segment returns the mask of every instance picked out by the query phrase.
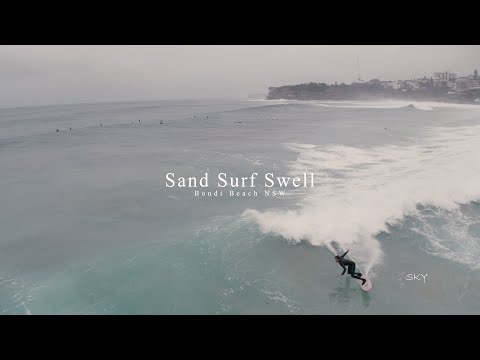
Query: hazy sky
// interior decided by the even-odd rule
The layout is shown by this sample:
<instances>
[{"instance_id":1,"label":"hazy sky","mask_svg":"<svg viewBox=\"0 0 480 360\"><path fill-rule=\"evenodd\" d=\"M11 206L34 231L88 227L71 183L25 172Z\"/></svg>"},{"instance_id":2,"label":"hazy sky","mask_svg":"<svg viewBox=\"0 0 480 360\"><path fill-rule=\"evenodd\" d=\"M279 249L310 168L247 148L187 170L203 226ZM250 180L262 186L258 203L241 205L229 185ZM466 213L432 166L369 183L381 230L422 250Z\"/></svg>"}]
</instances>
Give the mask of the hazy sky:
<instances>
[{"instance_id":1,"label":"hazy sky","mask_svg":"<svg viewBox=\"0 0 480 360\"><path fill-rule=\"evenodd\" d=\"M98 46L0 46L0 107L14 106L87 102L200 98L246 98L248 94L266 93L269 86L275 86L308 82L351 82L357 78L357 55L360 59L360 71L363 79L379 78L389 80L429 76L435 71L450 70L461 75L472 73L475 68L480 69L480 46L263 46Z\"/></svg>"}]
</instances>

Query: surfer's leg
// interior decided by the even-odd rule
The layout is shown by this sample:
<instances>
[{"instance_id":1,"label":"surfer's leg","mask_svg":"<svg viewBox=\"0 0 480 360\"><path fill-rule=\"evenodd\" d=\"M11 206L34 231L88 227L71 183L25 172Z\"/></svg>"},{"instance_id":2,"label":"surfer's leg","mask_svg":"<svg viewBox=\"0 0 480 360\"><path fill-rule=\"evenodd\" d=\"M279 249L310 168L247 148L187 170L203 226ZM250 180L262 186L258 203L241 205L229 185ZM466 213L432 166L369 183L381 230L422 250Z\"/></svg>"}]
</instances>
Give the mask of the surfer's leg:
<instances>
[{"instance_id":1,"label":"surfer's leg","mask_svg":"<svg viewBox=\"0 0 480 360\"><path fill-rule=\"evenodd\" d=\"M356 268L355 264L353 264L348 267L348 273L353 277L359 279L361 279L362 274L358 272L355 272L355 268Z\"/></svg>"},{"instance_id":2,"label":"surfer's leg","mask_svg":"<svg viewBox=\"0 0 480 360\"><path fill-rule=\"evenodd\" d=\"M356 275L360 273L353 273L352 273L351 275L352 277L357 279L362 280L362 285L364 285L366 281L366 279L362 278L361 275L362 274L358 275Z\"/></svg>"},{"instance_id":3,"label":"surfer's leg","mask_svg":"<svg viewBox=\"0 0 480 360\"><path fill-rule=\"evenodd\" d=\"M353 265L348 265L348 269L347 273L351 275L353 275L355 272L355 266Z\"/></svg>"}]
</instances>

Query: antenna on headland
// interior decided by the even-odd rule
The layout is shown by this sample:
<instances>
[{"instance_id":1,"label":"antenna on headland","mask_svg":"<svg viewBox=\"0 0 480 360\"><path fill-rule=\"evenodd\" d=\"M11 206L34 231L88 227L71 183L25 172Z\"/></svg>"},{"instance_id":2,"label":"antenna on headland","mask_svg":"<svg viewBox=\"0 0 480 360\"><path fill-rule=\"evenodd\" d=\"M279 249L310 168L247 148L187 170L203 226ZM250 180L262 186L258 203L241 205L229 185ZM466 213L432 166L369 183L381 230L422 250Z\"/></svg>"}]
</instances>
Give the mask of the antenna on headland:
<instances>
[{"instance_id":1,"label":"antenna on headland","mask_svg":"<svg viewBox=\"0 0 480 360\"><path fill-rule=\"evenodd\" d=\"M358 80L359 82L363 81L361 80L360 71L359 62L359 58L357 55L357 70Z\"/></svg>"}]
</instances>

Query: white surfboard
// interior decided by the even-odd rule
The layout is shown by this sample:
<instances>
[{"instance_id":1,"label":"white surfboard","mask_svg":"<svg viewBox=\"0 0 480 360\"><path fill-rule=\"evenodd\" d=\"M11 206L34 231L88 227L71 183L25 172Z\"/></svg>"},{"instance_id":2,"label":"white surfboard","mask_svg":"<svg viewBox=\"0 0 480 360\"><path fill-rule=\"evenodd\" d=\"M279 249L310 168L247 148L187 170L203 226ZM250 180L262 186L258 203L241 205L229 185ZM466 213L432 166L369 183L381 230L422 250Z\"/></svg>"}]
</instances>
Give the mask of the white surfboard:
<instances>
[{"instance_id":1,"label":"white surfboard","mask_svg":"<svg viewBox=\"0 0 480 360\"><path fill-rule=\"evenodd\" d=\"M362 290L367 292L371 290L373 286L373 285L369 277L364 274L363 273L362 278L366 278L367 281L366 281L364 285L362 285L363 280L357 279L356 280Z\"/></svg>"}]
</instances>

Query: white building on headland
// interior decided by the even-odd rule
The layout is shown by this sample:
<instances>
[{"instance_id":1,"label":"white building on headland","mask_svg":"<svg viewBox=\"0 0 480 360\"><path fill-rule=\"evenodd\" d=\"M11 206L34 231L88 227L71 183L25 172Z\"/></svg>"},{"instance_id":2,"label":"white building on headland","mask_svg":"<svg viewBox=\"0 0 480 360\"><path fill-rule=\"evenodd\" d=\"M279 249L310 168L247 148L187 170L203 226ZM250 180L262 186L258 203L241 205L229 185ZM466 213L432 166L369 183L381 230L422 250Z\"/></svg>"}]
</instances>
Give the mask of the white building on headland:
<instances>
[{"instance_id":1,"label":"white building on headland","mask_svg":"<svg viewBox=\"0 0 480 360\"><path fill-rule=\"evenodd\" d=\"M461 77L456 79L455 86L455 90L457 91L478 90L480 89L480 79L476 79L475 80L473 76L470 76L466 77Z\"/></svg>"},{"instance_id":2,"label":"white building on headland","mask_svg":"<svg viewBox=\"0 0 480 360\"><path fill-rule=\"evenodd\" d=\"M452 72L444 71L446 72L434 72L433 77L434 82L448 82L455 81L455 80L457 77L458 76L454 73L450 73Z\"/></svg>"},{"instance_id":3,"label":"white building on headland","mask_svg":"<svg viewBox=\"0 0 480 360\"><path fill-rule=\"evenodd\" d=\"M470 85L471 78L469 77L461 77L457 79L456 78L455 86L456 84L455 89L457 91L461 91L468 90L468 89Z\"/></svg>"},{"instance_id":4,"label":"white building on headland","mask_svg":"<svg viewBox=\"0 0 480 360\"><path fill-rule=\"evenodd\" d=\"M380 83L382 88L387 89L394 89L396 86L396 81L381 81Z\"/></svg>"},{"instance_id":5,"label":"white building on headland","mask_svg":"<svg viewBox=\"0 0 480 360\"><path fill-rule=\"evenodd\" d=\"M414 80L418 87L422 87L424 88L431 87L432 83L433 80L425 76L424 78L418 78Z\"/></svg>"},{"instance_id":6,"label":"white building on headland","mask_svg":"<svg viewBox=\"0 0 480 360\"><path fill-rule=\"evenodd\" d=\"M455 83L457 76L456 74L448 71L443 71L445 72L434 72L433 75L434 86L437 87L443 87L456 88Z\"/></svg>"},{"instance_id":7,"label":"white building on headland","mask_svg":"<svg viewBox=\"0 0 480 360\"><path fill-rule=\"evenodd\" d=\"M400 89L404 91L409 90L416 90L420 88L420 87L419 83L415 80L398 80L396 83L395 89Z\"/></svg>"},{"instance_id":8,"label":"white building on headland","mask_svg":"<svg viewBox=\"0 0 480 360\"><path fill-rule=\"evenodd\" d=\"M359 76L358 80L351 83L358 85L369 85L378 86L384 89L391 89L405 91L427 89L433 87L447 89L451 89L448 94L452 95L456 92L459 92L473 90L480 90L480 77L475 70L474 75L459 77L455 73L448 71L443 72L434 72L432 77L428 78L427 76L410 80L385 81L378 79L372 79L369 81L364 81Z\"/></svg>"}]
</instances>

